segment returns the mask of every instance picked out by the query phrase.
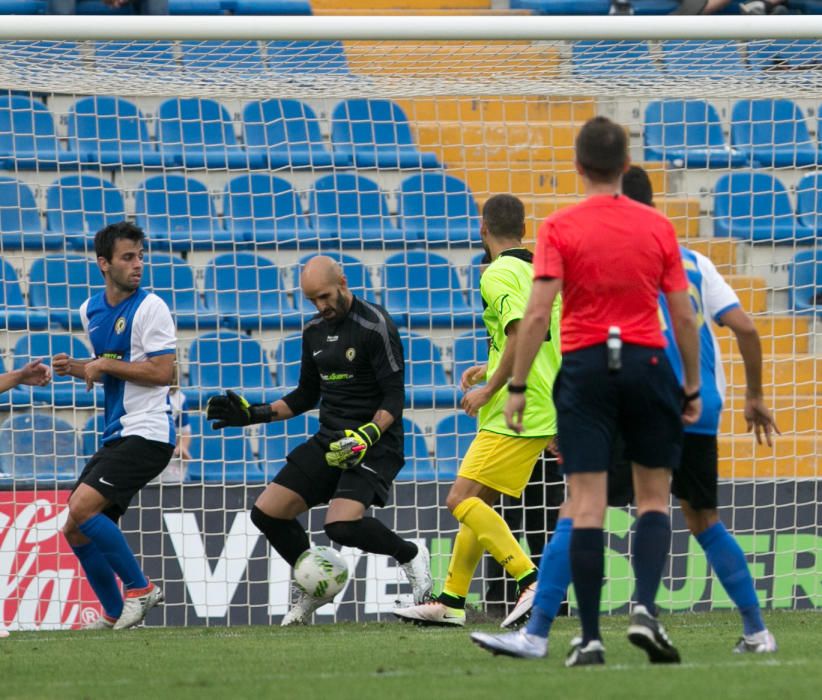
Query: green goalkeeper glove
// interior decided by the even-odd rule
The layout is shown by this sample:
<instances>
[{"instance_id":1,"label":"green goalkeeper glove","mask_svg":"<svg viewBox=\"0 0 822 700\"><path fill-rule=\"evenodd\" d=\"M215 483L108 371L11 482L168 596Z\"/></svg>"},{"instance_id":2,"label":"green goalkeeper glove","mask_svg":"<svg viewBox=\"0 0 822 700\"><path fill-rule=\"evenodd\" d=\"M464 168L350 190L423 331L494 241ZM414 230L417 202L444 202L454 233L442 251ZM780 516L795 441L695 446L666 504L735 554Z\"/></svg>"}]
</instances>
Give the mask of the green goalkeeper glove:
<instances>
[{"instance_id":1,"label":"green goalkeeper glove","mask_svg":"<svg viewBox=\"0 0 822 700\"><path fill-rule=\"evenodd\" d=\"M372 422L361 426L355 430L348 429L343 431L339 431L334 435L338 438L331 442L325 456L328 465L336 468L347 469L357 465L362 461L369 447L373 446L381 438L381 432L378 426Z\"/></svg>"},{"instance_id":2,"label":"green goalkeeper glove","mask_svg":"<svg viewBox=\"0 0 822 700\"><path fill-rule=\"evenodd\" d=\"M270 404L249 404L247 400L235 392L228 390L225 395L214 396L209 399L206 409L206 420L217 420L211 427L216 430L231 426L240 427L252 424L270 422L274 415Z\"/></svg>"}]
</instances>

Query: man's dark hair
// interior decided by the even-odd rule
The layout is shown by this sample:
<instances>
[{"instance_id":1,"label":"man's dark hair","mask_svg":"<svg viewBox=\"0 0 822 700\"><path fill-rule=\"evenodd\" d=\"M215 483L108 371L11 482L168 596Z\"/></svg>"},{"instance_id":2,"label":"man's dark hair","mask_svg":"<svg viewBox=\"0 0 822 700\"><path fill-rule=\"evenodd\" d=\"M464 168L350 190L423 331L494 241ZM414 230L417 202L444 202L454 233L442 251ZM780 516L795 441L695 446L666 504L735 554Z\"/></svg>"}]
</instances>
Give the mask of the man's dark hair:
<instances>
[{"instance_id":1,"label":"man's dark hair","mask_svg":"<svg viewBox=\"0 0 822 700\"><path fill-rule=\"evenodd\" d=\"M653 188L648 174L644 168L633 164L625 173L622 180L622 193L626 196L636 201L649 206L653 206Z\"/></svg>"},{"instance_id":2,"label":"man's dark hair","mask_svg":"<svg viewBox=\"0 0 822 700\"><path fill-rule=\"evenodd\" d=\"M127 239L136 243L145 241L145 234L139 227L129 222L123 221L114 224L110 224L97 232L94 239L95 251L97 257L102 257L109 262L111 262L116 241L122 239Z\"/></svg>"},{"instance_id":3,"label":"man's dark hair","mask_svg":"<svg viewBox=\"0 0 822 700\"><path fill-rule=\"evenodd\" d=\"M601 183L612 182L618 179L623 172L628 159L628 140L623 128L606 117L599 116L591 119L585 123L577 136L575 144L576 158L584 173L591 181Z\"/></svg>"},{"instance_id":4,"label":"man's dark hair","mask_svg":"<svg viewBox=\"0 0 822 700\"><path fill-rule=\"evenodd\" d=\"M510 194L497 194L488 199L485 203L482 210L482 217L488 232L496 238L509 238L522 239L524 233L525 217L524 206L520 199Z\"/></svg>"}]
</instances>

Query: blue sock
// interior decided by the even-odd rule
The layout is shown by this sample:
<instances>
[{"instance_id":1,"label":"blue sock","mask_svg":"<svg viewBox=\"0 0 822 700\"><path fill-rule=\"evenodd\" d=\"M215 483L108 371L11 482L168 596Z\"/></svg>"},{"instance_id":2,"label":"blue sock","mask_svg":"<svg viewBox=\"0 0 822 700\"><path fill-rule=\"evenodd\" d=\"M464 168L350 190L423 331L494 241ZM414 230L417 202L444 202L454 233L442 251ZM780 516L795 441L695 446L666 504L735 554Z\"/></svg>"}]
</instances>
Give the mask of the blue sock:
<instances>
[{"instance_id":1,"label":"blue sock","mask_svg":"<svg viewBox=\"0 0 822 700\"><path fill-rule=\"evenodd\" d=\"M636 602L645 607L651 615L656 615L655 599L661 580L664 567L670 550L671 532L670 519L666 512L648 511L637 520L632 561L636 580Z\"/></svg>"},{"instance_id":2,"label":"blue sock","mask_svg":"<svg viewBox=\"0 0 822 700\"><path fill-rule=\"evenodd\" d=\"M123 599L113 571L106 559L94 543L90 542L84 545L72 546L74 552L81 564L91 587L97 596L107 617L118 619L122 613Z\"/></svg>"},{"instance_id":3,"label":"blue sock","mask_svg":"<svg viewBox=\"0 0 822 700\"><path fill-rule=\"evenodd\" d=\"M604 533L602 528L573 528L570 543L570 565L578 606L582 630L582 645L586 645L592 640L600 640L599 611L604 571Z\"/></svg>"},{"instance_id":4,"label":"blue sock","mask_svg":"<svg viewBox=\"0 0 822 700\"><path fill-rule=\"evenodd\" d=\"M742 617L744 634L748 635L763 631L765 627L751 574L743 551L733 536L727 530L722 522L718 522L701 533L696 537L717 577L739 610Z\"/></svg>"},{"instance_id":5,"label":"blue sock","mask_svg":"<svg viewBox=\"0 0 822 700\"><path fill-rule=\"evenodd\" d=\"M147 587L148 583L122 532L116 524L105 515L99 513L78 526L83 534L94 542L110 566L121 580L126 589Z\"/></svg>"},{"instance_id":6,"label":"blue sock","mask_svg":"<svg viewBox=\"0 0 822 700\"><path fill-rule=\"evenodd\" d=\"M541 558L537 589L532 614L527 627L527 633L545 638L549 636L551 626L566 595L571 576L569 552L573 522L571 518L563 518L558 521L550 542L546 545Z\"/></svg>"}]
</instances>

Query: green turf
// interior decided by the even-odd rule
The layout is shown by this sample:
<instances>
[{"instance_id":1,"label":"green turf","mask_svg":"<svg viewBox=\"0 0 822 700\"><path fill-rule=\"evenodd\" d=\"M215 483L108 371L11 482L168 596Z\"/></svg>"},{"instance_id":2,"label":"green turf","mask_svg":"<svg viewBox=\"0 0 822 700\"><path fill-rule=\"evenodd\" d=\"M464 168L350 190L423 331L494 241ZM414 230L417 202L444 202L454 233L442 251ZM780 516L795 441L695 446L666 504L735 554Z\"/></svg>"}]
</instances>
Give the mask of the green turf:
<instances>
[{"instance_id":1,"label":"green turf","mask_svg":"<svg viewBox=\"0 0 822 700\"><path fill-rule=\"evenodd\" d=\"M608 666L589 669L564 669L565 648L578 627L574 619L561 619L554 628L550 658L533 662L492 656L470 643L467 630L418 628L397 623L344 624L284 629L273 627L141 629L122 633L96 632L15 633L0 642L0 698L226 698L324 698L333 700L422 698L429 700L448 698L542 699L683 698L691 700L819 697L822 680L822 620L817 613L770 613L765 620L781 646L778 654L763 656L731 654L740 626L737 615L720 613L665 616L664 621L684 660L681 666L652 666L624 639L625 617L604 618L603 630ZM470 629L495 629L487 624Z\"/></svg>"}]
</instances>

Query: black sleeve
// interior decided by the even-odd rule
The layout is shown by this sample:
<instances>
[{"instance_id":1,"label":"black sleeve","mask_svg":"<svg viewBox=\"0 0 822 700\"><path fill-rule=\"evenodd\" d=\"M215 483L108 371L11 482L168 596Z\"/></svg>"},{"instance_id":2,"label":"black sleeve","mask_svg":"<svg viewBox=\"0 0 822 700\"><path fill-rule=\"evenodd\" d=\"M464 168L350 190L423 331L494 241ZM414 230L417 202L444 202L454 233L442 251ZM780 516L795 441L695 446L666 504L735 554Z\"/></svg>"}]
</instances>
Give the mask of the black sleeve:
<instances>
[{"instance_id":1,"label":"black sleeve","mask_svg":"<svg viewBox=\"0 0 822 700\"><path fill-rule=\"evenodd\" d=\"M315 407L320 399L320 392L321 386L319 372L313 358L307 332L303 332L302 342L302 353L299 382L297 388L281 399L289 406L294 415L299 415Z\"/></svg>"},{"instance_id":2,"label":"black sleeve","mask_svg":"<svg viewBox=\"0 0 822 700\"><path fill-rule=\"evenodd\" d=\"M398 330L392 319L387 315L378 314L376 328L370 333L368 347L370 364L378 381L396 373L402 374L404 370L404 356Z\"/></svg>"},{"instance_id":3,"label":"black sleeve","mask_svg":"<svg viewBox=\"0 0 822 700\"><path fill-rule=\"evenodd\" d=\"M396 372L380 380L380 386L383 394L380 409L386 411L393 416L396 422L401 420L405 399L405 390L404 377L402 372Z\"/></svg>"}]
</instances>

